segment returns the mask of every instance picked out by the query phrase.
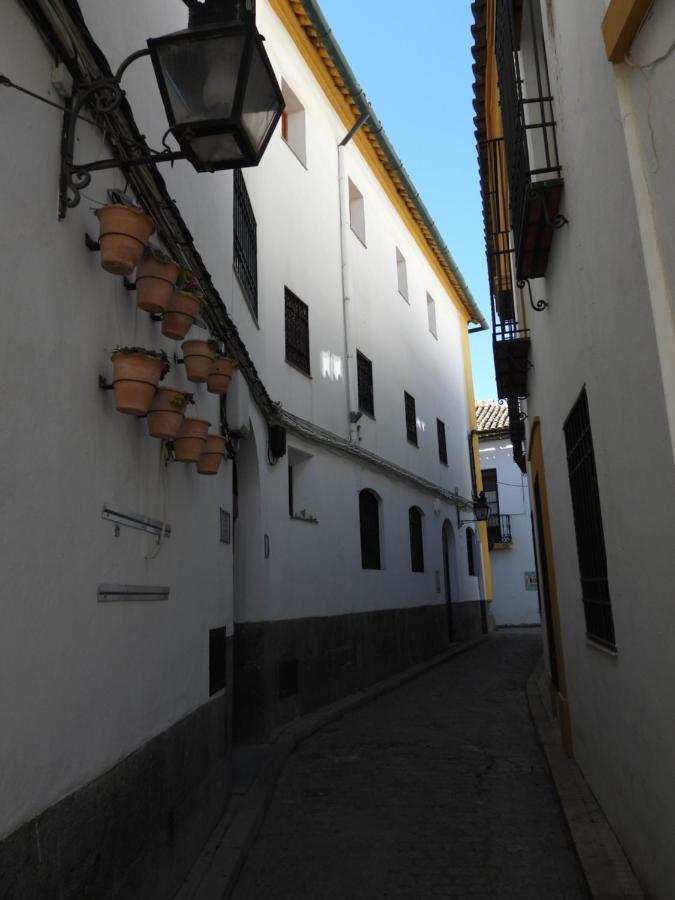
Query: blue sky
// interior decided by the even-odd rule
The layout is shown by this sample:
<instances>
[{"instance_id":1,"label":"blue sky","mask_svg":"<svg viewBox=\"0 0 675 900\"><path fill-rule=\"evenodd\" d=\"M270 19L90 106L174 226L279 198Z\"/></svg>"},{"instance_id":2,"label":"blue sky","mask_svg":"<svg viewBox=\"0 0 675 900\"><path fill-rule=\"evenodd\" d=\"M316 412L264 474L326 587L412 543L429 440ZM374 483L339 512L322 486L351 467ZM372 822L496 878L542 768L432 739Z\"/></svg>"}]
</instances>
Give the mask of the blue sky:
<instances>
[{"instance_id":1,"label":"blue sky","mask_svg":"<svg viewBox=\"0 0 675 900\"><path fill-rule=\"evenodd\" d=\"M318 0L352 68L429 211L438 226L488 322L490 311L473 121L470 0L425 0L424 4L400 0ZM476 399L496 398L490 332L471 336L471 343Z\"/></svg>"}]
</instances>

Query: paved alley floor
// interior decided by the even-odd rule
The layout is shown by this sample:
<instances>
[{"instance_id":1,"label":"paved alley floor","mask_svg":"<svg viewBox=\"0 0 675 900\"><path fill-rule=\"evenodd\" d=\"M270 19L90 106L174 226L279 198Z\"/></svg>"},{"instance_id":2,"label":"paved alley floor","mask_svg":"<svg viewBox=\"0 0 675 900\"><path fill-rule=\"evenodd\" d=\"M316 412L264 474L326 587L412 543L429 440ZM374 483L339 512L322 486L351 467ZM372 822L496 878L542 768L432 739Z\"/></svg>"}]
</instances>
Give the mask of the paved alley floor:
<instances>
[{"instance_id":1,"label":"paved alley floor","mask_svg":"<svg viewBox=\"0 0 675 900\"><path fill-rule=\"evenodd\" d=\"M584 879L528 713L524 684L542 648L539 631L501 632L492 639L335 721L298 746L282 773L260 834L244 866L234 894L235 900L351 900L355 898L535 898L541 900L588 898Z\"/></svg>"}]
</instances>

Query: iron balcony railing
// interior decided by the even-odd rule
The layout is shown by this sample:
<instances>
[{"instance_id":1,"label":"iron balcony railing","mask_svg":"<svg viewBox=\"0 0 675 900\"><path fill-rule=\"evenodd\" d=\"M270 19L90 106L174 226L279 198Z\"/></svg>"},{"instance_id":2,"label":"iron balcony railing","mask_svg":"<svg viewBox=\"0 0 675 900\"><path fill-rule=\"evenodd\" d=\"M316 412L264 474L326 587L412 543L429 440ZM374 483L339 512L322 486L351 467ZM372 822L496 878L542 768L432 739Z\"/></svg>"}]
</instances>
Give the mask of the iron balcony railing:
<instances>
[{"instance_id":1,"label":"iron balcony railing","mask_svg":"<svg viewBox=\"0 0 675 900\"><path fill-rule=\"evenodd\" d=\"M501 108L507 160L511 221L514 235L517 279L526 279L544 276L547 266L549 252L555 230L567 222L559 212L563 183L559 158L553 104L538 0L497 0L495 38L495 52L499 80Z\"/></svg>"},{"instance_id":2,"label":"iron balcony railing","mask_svg":"<svg viewBox=\"0 0 675 900\"><path fill-rule=\"evenodd\" d=\"M488 519L487 529L489 546L492 547L497 544L512 544L512 539L510 517L509 515L490 515Z\"/></svg>"}]
</instances>

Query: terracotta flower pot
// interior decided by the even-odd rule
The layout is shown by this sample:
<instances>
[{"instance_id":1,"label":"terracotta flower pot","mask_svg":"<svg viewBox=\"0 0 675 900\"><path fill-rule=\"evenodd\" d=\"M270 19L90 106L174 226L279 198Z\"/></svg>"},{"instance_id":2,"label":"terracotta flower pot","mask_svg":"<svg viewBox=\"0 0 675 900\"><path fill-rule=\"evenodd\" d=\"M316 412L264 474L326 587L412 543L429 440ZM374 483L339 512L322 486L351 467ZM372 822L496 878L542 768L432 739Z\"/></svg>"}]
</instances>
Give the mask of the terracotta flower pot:
<instances>
[{"instance_id":1,"label":"terracotta flower pot","mask_svg":"<svg viewBox=\"0 0 675 900\"><path fill-rule=\"evenodd\" d=\"M148 431L151 436L166 440L174 440L183 422L187 400L185 392L167 387L159 387L156 392L148 413Z\"/></svg>"},{"instance_id":2,"label":"terracotta flower pot","mask_svg":"<svg viewBox=\"0 0 675 900\"><path fill-rule=\"evenodd\" d=\"M205 445L197 465L197 470L200 474L209 475L217 475L221 461L225 454L225 450L226 438L220 435L208 435L206 439Z\"/></svg>"},{"instance_id":3,"label":"terracotta flower pot","mask_svg":"<svg viewBox=\"0 0 675 900\"><path fill-rule=\"evenodd\" d=\"M164 370L164 362L161 358L140 352L130 353L119 351L112 354L113 368L113 380L116 408L120 412L141 417L147 413Z\"/></svg>"},{"instance_id":4,"label":"terracotta flower pot","mask_svg":"<svg viewBox=\"0 0 675 900\"><path fill-rule=\"evenodd\" d=\"M235 369L238 368L238 363L234 360L230 358L222 356L217 356L209 372L207 382L207 390L212 393L217 394L226 394Z\"/></svg>"},{"instance_id":5,"label":"terracotta flower pot","mask_svg":"<svg viewBox=\"0 0 675 900\"><path fill-rule=\"evenodd\" d=\"M210 423L208 421L194 418L185 418L179 430L174 443L175 455L176 460L183 462L198 462L205 445Z\"/></svg>"},{"instance_id":6,"label":"terracotta flower pot","mask_svg":"<svg viewBox=\"0 0 675 900\"><path fill-rule=\"evenodd\" d=\"M192 340L183 342L182 347L187 379L199 383L206 382L216 354L214 349L209 345L208 341L200 340Z\"/></svg>"},{"instance_id":7,"label":"terracotta flower pot","mask_svg":"<svg viewBox=\"0 0 675 900\"><path fill-rule=\"evenodd\" d=\"M137 304L140 309L152 313L163 313L169 304L180 269L179 265L172 261L161 261L150 254L141 260L136 272L136 290Z\"/></svg>"},{"instance_id":8,"label":"terracotta flower pot","mask_svg":"<svg viewBox=\"0 0 675 900\"><path fill-rule=\"evenodd\" d=\"M177 290L172 296L168 304L167 309L163 316L161 332L167 337L179 340L184 338L201 309L201 303L195 295Z\"/></svg>"},{"instance_id":9,"label":"terracotta flower pot","mask_svg":"<svg viewBox=\"0 0 675 900\"><path fill-rule=\"evenodd\" d=\"M100 237L101 265L107 271L117 275L130 275L141 261L143 251L155 229L154 221L142 210L122 205L107 205L95 211L100 223Z\"/></svg>"}]
</instances>

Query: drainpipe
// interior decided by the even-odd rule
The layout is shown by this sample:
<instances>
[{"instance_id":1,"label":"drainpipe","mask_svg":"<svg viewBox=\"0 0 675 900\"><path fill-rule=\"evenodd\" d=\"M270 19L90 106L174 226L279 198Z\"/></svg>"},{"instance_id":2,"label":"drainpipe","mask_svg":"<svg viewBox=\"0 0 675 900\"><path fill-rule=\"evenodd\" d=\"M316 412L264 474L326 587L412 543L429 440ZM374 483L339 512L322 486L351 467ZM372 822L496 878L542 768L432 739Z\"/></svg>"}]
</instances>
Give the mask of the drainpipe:
<instances>
[{"instance_id":1,"label":"drainpipe","mask_svg":"<svg viewBox=\"0 0 675 900\"><path fill-rule=\"evenodd\" d=\"M345 384L347 408L348 434L350 443L354 441L355 423L352 416L358 409L356 359L356 352L352 344L352 334L351 275L349 261L349 244L350 216L348 183L345 160L345 150L347 146L370 117L370 111L364 111L351 129L338 146L338 181L340 216L340 233L341 271L343 302L344 349L345 367Z\"/></svg>"}]
</instances>

